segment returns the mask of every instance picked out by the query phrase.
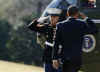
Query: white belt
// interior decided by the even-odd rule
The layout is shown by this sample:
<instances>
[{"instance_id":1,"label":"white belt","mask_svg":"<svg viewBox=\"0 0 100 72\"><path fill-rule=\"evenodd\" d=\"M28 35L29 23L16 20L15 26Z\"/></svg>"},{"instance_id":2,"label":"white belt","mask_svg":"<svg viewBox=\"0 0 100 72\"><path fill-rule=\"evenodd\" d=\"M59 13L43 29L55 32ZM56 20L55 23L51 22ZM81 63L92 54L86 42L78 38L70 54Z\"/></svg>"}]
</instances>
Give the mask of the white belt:
<instances>
[{"instance_id":1,"label":"white belt","mask_svg":"<svg viewBox=\"0 0 100 72\"><path fill-rule=\"evenodd\" d=\"M54 46L54 43L51 43L46 41L45 44L52 47Z\"/></svg>"}]
</instances>

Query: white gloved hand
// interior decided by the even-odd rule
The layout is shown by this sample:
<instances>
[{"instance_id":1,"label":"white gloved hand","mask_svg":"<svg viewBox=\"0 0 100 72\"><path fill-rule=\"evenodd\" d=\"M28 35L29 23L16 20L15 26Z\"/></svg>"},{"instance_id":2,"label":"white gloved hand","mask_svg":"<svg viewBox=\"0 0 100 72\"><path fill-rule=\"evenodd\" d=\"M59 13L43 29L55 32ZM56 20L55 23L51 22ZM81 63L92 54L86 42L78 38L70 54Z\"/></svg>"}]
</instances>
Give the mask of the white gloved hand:
<instances>
[{"instance_id":1,"label":"white gloved hand","mask_svg":"<svg viewBox=\"0 0 100 72\"><path fill-rule=\"evenodd\" d=\"M49 16L45 17L40 17L37 21L41 23L45 23L43 22L49 19Z\"/></svg>"}]
</instances>

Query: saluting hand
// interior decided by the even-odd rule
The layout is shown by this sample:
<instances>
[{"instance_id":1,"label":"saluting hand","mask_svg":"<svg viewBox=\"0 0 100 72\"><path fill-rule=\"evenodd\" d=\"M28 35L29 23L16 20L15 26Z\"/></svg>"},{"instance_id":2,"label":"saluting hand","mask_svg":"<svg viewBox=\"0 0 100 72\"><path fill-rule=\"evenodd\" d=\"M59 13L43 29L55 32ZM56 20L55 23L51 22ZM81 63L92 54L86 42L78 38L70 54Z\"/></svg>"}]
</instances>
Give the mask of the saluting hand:
<instances>
[{"instance_id":1,"label":"saluting hand","mask_svg":"<svg viewBox=\"0 0 100 72\"><path fill-rule=\"evenodd\" d=\"M84 13L80 12L80 16L84 19L87 17Z\"/></svg>"}]
</instances>

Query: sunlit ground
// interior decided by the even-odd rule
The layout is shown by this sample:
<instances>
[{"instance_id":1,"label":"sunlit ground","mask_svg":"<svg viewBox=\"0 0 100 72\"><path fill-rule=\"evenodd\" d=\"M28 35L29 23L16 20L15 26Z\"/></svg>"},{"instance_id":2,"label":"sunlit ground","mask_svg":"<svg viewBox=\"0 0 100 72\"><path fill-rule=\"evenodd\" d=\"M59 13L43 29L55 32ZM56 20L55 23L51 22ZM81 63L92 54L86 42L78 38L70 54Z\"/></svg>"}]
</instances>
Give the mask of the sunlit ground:
<instances>
[{"instance_id":1,"label":"sunlit ground","mask_svg":"<svg viewBox=\"0 0 100 72\"><path fill-rule=\"evenodd\" d=\"M39 67L33 67L35 66L21 64L15 63L10 62L0 61L0 72L43 72L43 68Z\"/></svg>"}]
</instances>

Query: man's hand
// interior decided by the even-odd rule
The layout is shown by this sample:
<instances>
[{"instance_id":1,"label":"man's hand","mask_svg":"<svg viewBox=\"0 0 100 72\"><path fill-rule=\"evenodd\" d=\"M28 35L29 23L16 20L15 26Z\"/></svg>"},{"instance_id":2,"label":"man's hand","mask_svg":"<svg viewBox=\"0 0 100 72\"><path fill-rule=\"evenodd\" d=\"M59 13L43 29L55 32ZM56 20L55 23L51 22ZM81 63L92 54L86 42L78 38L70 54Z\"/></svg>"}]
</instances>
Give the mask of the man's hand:
<instances>
[{"instance_id":1,"label":"man's hand","mask_svg":"<svg viewBox=\"0 0 100 72\"><path fill-rule=\"evenodd\" d=\"M49 16L45 17L41 17L37 20L39 23L43 23L50 18L49 17Z\"/></svg>"},{"instance_id":2,"label":"man's hand","mask_svg":"<svg viewBox=\"0 0 100 72\"><path fill-rule=\"evenodd\" d=\"M81 16L84 20L87 16L85 14L80 12L80 18Z\"/></svg>"},{"instance_id":3,"label":"man's hand","mask_svg":"<svg viewBox=\"0 0 100 72\"><path fill-rule=\"evenodd\" d=\"M53 67L56 69L60 68L59 67L59 61L57 60L53 60Z\"/></svg>"}]
</instances>

